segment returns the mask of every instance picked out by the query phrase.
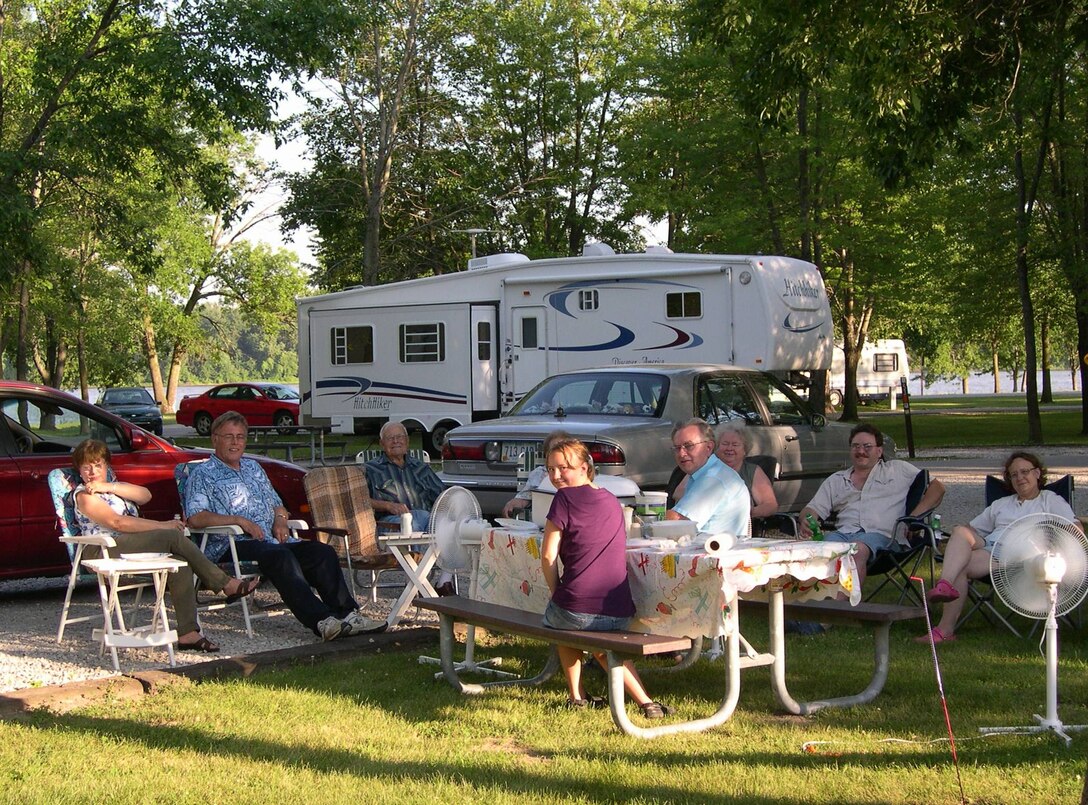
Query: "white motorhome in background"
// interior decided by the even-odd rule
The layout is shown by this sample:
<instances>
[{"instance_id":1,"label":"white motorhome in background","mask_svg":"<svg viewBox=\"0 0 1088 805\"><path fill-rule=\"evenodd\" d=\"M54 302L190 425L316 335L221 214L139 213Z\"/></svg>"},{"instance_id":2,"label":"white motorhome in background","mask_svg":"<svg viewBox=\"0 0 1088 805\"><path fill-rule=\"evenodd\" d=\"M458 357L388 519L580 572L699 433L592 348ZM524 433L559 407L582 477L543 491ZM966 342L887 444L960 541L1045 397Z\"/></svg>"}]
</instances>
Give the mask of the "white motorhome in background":
<instances>
[{"instance_id":1,"label":"white motorhome in background","mask_svg":"<svg viewBox=\"0 0 1088 805\"><path fill-rule=\"evenodd\" d=\"M424 446L435 451L452 427L499 416L544 378L559 371L597 366L657 363L718 363L781 371L830 368L833 339L830 307L820 274L813 264L785 257L676 254L660 246L643 253L617 254L604 244L589 244L579 257L533 260L519 254L500 254L471 259L468 271L348 290L298 300L298 340L302 422L329 425L342 432L395 419L425 432Z\"/></svg>"},{"instance_id":2,"label":"white motorhome in background","mask_svg":"<svg viewBox=\"0 0 1088 805\"><path fill-rule=\"evenodd\" d=\"M857 385L859 401L876 401L886 399L892 386L899 387L901 377L909 377L908 361L904 343L901 339L879 339L864 344L857 368ZM841 406L844 397L845 381L845 357L841 345L836 344L832 361L829 401L835 407Z\"/></svg>"}]
</instances>

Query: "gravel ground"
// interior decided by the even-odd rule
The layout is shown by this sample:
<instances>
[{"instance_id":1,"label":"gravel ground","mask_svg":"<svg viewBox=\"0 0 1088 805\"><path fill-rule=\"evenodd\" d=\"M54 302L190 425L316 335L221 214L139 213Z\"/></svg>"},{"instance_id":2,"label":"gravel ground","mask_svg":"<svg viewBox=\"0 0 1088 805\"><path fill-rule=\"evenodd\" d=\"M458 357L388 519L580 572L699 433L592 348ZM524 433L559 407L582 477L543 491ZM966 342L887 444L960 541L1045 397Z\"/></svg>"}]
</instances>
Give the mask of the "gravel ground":
<instances>
[{"instance_id":1,"label":"gravel ground","mask_svg":"<svg viewBox=\"0 0 1088 805\"><path fill-rule=\"evenodd\" d=\"M63 644L54 641L67 579L34 579L0 582L0 692L111 676L114 672L108 655L100 656L97 645L90 641L88 623L69 626ZM928 469L948 487L940 510L945 529L970 519L982 508L982 478L999 467L1006 450L983 451L930 451L915 458L915 463ZM256 620L252 639L245 634L239 608L202 615L206 633L223 647L219 654L176 652L178 664L192 664L211 659L306 644L317 640L288 613ZM1042 451L1054 477L1071 471L1082 489L1088 482L1088 463L1080 451L1053 448ZM157 669L168 665L165 651L121 651L121 666L124 671ZM88 614L100 612L96 584L82 583L77 593L74 606ZM394 590L384 591L376 604L368 602L363 612L371 618L385 618L395 597ZM275 590L266 583L254 596L259 605L267 606L279 602ZM413 620L414 613L411 609L398 628L437 623L432 613L419 613L420 621ZM391 581L397 577L391 572L382 578Z\"/></svg>"}]
</instances>

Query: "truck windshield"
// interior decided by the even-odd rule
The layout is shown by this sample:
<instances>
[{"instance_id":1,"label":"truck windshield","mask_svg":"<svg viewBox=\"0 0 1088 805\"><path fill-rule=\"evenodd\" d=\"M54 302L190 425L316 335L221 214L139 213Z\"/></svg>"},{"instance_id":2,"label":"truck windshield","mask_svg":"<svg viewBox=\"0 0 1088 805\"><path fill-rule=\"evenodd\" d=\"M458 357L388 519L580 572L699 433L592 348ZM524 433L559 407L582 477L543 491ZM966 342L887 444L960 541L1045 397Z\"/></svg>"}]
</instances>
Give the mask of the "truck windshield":
<instances>
[{"instance_id":1,"label":"truck windshield","mask_svg":"<svg viewBox=\"0 0 1088 805\"><path fill-rule=\"evenodd\" d=\"M561 375L545 380L515 405L508 416L524 416L556 413L560 407L565 415L592 414L638 417L659 417L669 388L667 376L643 374L581 373L572 375Z\"/></svg>"}]
</instances>

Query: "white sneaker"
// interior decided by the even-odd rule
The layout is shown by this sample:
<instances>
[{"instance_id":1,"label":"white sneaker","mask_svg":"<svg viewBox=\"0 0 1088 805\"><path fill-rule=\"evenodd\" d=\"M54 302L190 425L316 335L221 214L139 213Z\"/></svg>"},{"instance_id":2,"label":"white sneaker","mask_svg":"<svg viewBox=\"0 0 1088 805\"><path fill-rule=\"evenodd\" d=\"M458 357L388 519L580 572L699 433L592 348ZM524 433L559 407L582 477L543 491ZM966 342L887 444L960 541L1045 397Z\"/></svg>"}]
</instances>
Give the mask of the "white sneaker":
<instances>
[{"instance_id":1,"label":"white sneaker","mask_svg":"<svg viewBox=\"0 0 1088 805\"><path fill-rule=\"evenodd\" d=\"M349 625L351 634L372 633L385 631L388 625L387 621L381 621L368 618L363 615L360 610L355 610L346 616L343 622Z\"/></svg>"},{"instance_id":2,"label":"white sneaker","mask_svg":"<svg viewBox=\"0 0 1088 805\"><path fill-rule=\"evenodd\" d=\"M317 626L318 632L324 641L331 641L351 633L352 629L350 624L335 617L331 616L320 621Z\"/></svg>"}]
</instances>

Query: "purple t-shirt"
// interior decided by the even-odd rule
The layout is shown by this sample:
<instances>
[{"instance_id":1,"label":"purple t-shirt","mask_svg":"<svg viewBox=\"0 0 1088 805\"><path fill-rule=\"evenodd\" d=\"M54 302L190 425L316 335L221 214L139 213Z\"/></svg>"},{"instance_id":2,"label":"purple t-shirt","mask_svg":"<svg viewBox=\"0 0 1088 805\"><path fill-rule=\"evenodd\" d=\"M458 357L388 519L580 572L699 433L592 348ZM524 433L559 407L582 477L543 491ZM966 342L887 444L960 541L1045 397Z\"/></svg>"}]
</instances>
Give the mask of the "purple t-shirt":
<instances>
[{"instance_id":1,"label":"purple t-shirt","mask_svg":"<svg viewBox=\"0 0 1088 805\"><path fill-rule=\"evenodd\" d=\"M635 609L628 581L625 551L626 531L621 504L611 492L587 485L559 489L553 500L547 519L561 530L559 557L562 563L562 574L552 600L559 606L571 612L622 617L633 616Z\"/></svg>"}]
</instances>

